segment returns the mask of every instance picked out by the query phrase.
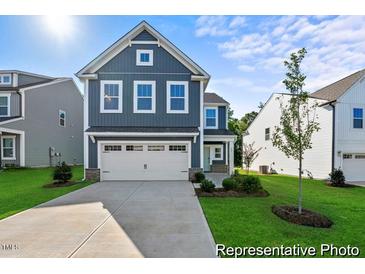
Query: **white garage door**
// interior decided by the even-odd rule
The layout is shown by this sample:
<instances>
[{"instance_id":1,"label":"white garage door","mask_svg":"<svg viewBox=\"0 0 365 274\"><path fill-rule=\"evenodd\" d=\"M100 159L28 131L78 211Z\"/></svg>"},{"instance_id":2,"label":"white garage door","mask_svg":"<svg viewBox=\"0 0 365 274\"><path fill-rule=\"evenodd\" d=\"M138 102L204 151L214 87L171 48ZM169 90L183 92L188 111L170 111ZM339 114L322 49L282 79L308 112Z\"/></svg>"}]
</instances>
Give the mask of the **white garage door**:
<instances>
[{"instance_id":1,"label":"white garage door","mask_svg":"<svg viewBox=\"0 0 365 274\"><path fill-rule=\"evenodd\" d=\"M106 144L101 144L101 164L101 172L102 180L188 180L189 152L189 148L188 144L162 144L158 143L140 144L127 144L110 143Z\"/></svg>"},{"instance_id":2,"label":"white garage door","mask_svg":"<svg viewBox=\"0 0 365 274\"><path fill-rule=\"evenodd\" d=\"M354 154L356 153L352 154L343 154L343 170L345 177L347 181L365 181L365 154L363 153Z\"/></svg>"}]
</instances>

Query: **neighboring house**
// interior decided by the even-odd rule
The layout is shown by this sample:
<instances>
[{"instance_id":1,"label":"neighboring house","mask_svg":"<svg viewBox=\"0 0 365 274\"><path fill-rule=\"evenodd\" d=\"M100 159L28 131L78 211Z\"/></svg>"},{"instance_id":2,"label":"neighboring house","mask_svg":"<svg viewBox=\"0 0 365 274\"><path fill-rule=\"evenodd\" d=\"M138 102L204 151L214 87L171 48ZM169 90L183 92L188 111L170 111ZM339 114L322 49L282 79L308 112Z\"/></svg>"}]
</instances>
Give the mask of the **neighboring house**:
<instances>
[{"instance_id":1,"label":"neighboring house","mask_svg":"<svg viewBox=\"0 0 365 274\"><path fill-rule=\"evenodd\" d=\"M313 135L313 149L305 151L303 167L305 176L312 175L316 178L327 178L329 173L335 168L341 168L344 172L345 177L349 181L365 181L365 126L364 122L365 96L365 70L361 70L321 89L311 94L310 102L319 101L319 107L317 111L321 130ZM255 141L255 147L263 147L253 165L253 170L259 170L259 166L268 166L280 173L294 175L298 175L298 162L288 158L280 151L272 146L271 136L275 126L278 125L281 111L279 107L280 101L275 98L281 98L282 94L273 94L248 129L242 141L249 144ZM287 99L289 95L282 95Z\"/></svg>"},{"instance_id":2,"label":"neighboring house","mask_svg":"<svg viewBox=\"0 0 365 274\"><path fill-rule=\"evenodd\" d=\"M0 70L0 132L1 140L0 147L1 151L0 158L1 166L24 166L29 167L52 166L61 161L65 161L70 164L83 164L83 98L72 78L55 78L17 70Z\"/></svg>"},{"instance_id":3,"label":"neighboring house","mask_svg":"<svg viewBox=\"0 0 365 274\"><path fill-rule=\"evenodd\" d=\"M227 129L227 102L215 94L204 92L211 76L147 23L143 21L102 53L76 74L85 85L84 116L85 120L84 151L85 174L86 178L94 177L103 180L186 180L192 177L195 172L205 170L210 171L233 172L233 148L234 136Z\"/></svg>"}]
</instances>

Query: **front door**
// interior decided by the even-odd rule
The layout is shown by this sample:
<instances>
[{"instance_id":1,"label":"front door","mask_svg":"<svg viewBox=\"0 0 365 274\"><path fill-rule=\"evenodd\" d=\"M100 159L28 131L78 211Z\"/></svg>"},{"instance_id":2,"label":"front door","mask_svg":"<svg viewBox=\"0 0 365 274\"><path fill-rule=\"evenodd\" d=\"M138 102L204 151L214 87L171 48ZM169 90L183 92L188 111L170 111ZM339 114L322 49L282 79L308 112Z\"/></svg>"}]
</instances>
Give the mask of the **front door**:
<instances>
[{"instance_id":1,"label":"front door","mask_svg":"<svg viewBox=\"0 0 365 274\"><path fill-rule=\"evenodd\" d=\"M208 146L204 146L204 171L210 171L210 147Z\"/></svg>"}]
</instances>

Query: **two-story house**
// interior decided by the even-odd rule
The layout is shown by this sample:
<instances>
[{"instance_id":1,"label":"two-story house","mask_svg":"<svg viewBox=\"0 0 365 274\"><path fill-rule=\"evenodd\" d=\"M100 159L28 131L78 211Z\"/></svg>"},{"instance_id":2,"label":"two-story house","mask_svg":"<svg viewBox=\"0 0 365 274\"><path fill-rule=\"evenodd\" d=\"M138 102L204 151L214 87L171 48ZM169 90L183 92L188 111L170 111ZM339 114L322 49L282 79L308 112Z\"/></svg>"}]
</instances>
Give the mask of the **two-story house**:
<instances>
[{"instance_id":1,"label":"two-story house","mask_svg":"<svg viewBox=\"0 0 365 274\"><path fill-rule=\"evenodd\" d=\"M83 164L83 96L71 78L57 78L16 70L0 70L0 151L0 160L1 166L25 166L30 167L53 166L62 161L72 164Z\"/></svg>"},{"instance_id":2,"label":"two-story house","mask_svg":"<svg viewBox=\"0 0 365 274\"><path fill-rule=\"evenodd\" d=\"M345 176L348 181L365 181L365 124L363 124L365 104L365 70L361 70L335 82L311 94L310 103L318 102L319 106L316 113L320 126L319 132L314 133L312 140L312 149L305 151L303 163L304 175L311 175L317 178L328 178L328 174L335 168L341 168ZM243 139L243 143L250 143L254 142L257 148L262 147L258 157L253 164L253 169L258 171L260 166L266 166L270 167L279 173L294 175L298 175L298 164L295 160L288 158L280 151L276 148L272 146L271 136L275 126L279 124L280 114L280 101L290 96L283 94L273 94L248 129Z\"/></svg>"},{"instance_id":3,"label":"two-story house","mask_svg":"<svg viewBox=\"0 0 365 274\"><path fill-rule=\"evenodd\" d=\"M227 102L215 94L205 93L210 77L204 70L147 23L143 21L116 42L78 72L77 75L84 85L84 124L85 128L84 143L85 178L93 177L102 180L186 180L198 171L207 170L233 172L233 146L234 136L227 129Z\"/></svg>"}]
</instances>

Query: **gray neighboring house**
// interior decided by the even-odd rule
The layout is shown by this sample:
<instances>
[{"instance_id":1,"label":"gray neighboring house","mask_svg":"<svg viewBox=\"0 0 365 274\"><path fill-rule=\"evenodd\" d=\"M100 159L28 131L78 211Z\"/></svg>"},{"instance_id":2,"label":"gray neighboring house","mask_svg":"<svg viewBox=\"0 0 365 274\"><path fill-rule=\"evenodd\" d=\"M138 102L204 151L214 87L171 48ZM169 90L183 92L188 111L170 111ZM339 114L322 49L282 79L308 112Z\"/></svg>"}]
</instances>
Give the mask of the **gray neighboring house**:
<instances>
[{"instance_id":1,"label":"gray neighboring house","mask_svg":"<svg viewBox=\"0 0 365 274\"><path fill-rule=\"evenodd\" d=\"M85 86L84 117L85 132L84 137L84 161L86 178L93 177L102 180L188 180L197 171L232 173L233 169L234 150L233 148L235 137L227 128L228 102L214 93L205 93L210 78L209 74L182 52L178 48L147 23L143 21L94 59L76 74Z\"/></svg>"},{"instance_id":2,"label":"gray neighboring house","mask_svg":"<svg viewBox=\"0 0 365 274\"><path fill-rule=\"evenodd\" d=\"M70 164L83 164L83 97L74 82L71 78L57 78L16 70L0 70L0 134L1 138L0 149L0 158L1 166L15 166L38 167L55 165L59 161L65 161Z\"/></svg>"}]
</instances>

